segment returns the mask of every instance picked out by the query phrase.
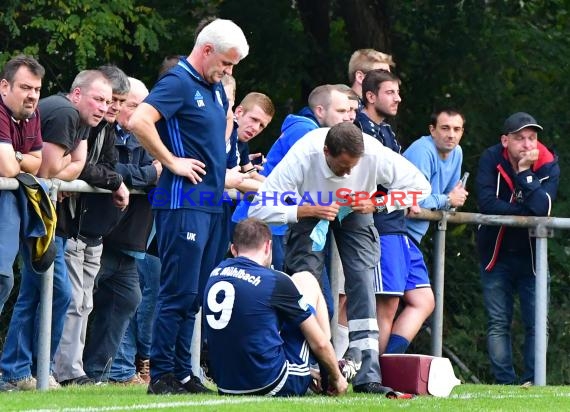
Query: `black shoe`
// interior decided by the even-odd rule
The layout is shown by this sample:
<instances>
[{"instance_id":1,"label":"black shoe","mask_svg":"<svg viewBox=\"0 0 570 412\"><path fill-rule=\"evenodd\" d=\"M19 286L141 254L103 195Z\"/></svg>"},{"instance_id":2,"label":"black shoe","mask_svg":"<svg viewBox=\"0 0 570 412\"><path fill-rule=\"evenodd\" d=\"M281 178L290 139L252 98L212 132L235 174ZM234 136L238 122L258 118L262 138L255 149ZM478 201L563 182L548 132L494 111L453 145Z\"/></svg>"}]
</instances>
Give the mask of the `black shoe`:
<instances>
[{"instance_id":1,"label":"black shoe","mask_svg":"<svg viewBox=\"0 0 570 412\"><path fill-rule=\"evenodd\" d=\"M88 375L84 375L79 377L61 381L58 383L62 386L75 385L94 385L95 381L87 376Z\"/></svg>"},{"instance_id":2,"label":"black shoe","mask_svg":"<svg viewBox=\"0 0 570 412\"><path fill-rule=\"evenodd\" d=\"M171 372L153 381L148 385L147 394L183 394L187 393L185 388L175 376Z\"/></svg>"},{"instance_id":3,"label":"black shoe","mask_svg":"<svg viewBox=\"0 0 570 412\"><path fill-rule=\"evenodd\" d=\"M182 384L186 392L194 394L205 394L212 393L214 392L205 386L203 384L197 376L192 376L190 380L186 383Z\"/></svg>"},{"instance_id":4,"label":"black shoe","mask_svg":"<svg viewBox=\"0 0 570 412\"><path fill-rule=\"evenodd\" d=\"M386 395L392 392L394 392L392 388L384 386L379 383L375 382L370 382L365 384L357 385L353 385L353 392L358 393L366 393Z\"/></svg>"}]
</instances>

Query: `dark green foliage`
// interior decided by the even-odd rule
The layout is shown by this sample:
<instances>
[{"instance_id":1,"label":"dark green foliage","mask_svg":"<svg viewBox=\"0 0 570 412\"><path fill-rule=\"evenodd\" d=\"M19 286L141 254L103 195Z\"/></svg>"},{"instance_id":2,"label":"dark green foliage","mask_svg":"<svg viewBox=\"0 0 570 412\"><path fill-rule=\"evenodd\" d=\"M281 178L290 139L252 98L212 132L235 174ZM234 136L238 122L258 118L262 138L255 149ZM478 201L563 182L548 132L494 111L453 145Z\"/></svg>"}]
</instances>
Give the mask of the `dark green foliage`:
<instances>
[{"instance_id":1,"label":"dark green foliage","mask_svg":"<svg viewBox=\"0 0 570 412\"><path fill-rule=\"evenodd\" d=\"M570 49L566 33L570 22L563 1L491 2L464 1L460 2L419 2L391 2L393 21L393 50L403 82L403 103L398 118L399 135L405 144L426 133L429 113L437 105L452 104L462 109L467 117L466 131L462 143L465 156L464 169L476 176L479 154L487 147L498 142L503 119L515 111L531 112L545 128L540 140L557 150L561 158L562 180L552 216L565 217L569 209L567 184L568 122L565 115L568 92L568 65L565 59ZM444 340L483 381L492 382L488 366L485 337L486 321L483 309L478 264L472 227L460 228L448 225L446 252L446 276ZM549 320L550 333L547 370L549 383L568 383L569 323L568 317L569 293L568 256L570 252L567 232L559 231L556 238L549 241L549 261L552 281ZM522 359L522 332L519 319L514 316L515 356L519 372ZM468 188L471 194L464 211L476 211L475 190L472 184ZM429 257L431 245L427 241L423 248ZM421 348L429 351L429 346Z\"/></svg>"}]
</instances>

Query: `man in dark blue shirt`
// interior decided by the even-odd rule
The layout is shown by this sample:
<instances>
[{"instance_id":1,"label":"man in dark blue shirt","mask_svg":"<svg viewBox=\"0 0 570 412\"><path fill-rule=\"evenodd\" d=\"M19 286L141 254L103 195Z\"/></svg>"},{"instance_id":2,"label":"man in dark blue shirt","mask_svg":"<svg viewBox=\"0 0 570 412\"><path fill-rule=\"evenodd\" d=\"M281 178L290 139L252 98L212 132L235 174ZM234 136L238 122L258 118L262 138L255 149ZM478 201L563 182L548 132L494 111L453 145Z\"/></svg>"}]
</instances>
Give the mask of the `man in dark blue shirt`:
<instances>
[{"instance_id":1,"label":"man in dark blue shirt","mask_svg":"<svg viewBox=\"0 0 570 412\"><path fill-rule=\"evenodd\" d=\"M374 279L377 307L377 318L379 331L379 353L404 353L424 322L434 310L434 297L430 284L429 275L419 247L408 238L404 211L398 210L390 213L378 213L374 215L374 222L380 236L380 261L375 270ZM390 72L380 69L369 71L364 78L362 88L364 107L357 114L355 123L366 133L372 136L385 146L397 153L401 153L401 148L391 127L385 120L396 115L401 98L399 94L400 79ZM404 304L403 310L397 315L400 299ZM378 186L377 190L382 193L389 192L385 187Z\"/></svg>"},{"instance_id":2,"label":"man in dark blue shirt","mask_svg":"<svg viewBox=\"0 0 570 412\"><path fill-rule=\"evenodd\" d=\"M272 259L271 233L267 224L255 218L249 218L237 224L231 249L234 258L226 260L213 270L207 283L204 296L205 327L213 376L220 394L286 396L302 395L306 393L315 372L310 372L311 350L329 374L327 391L331 394L343 394L346 390L347 384L338 367L333 347L330 342L330 329L325 301L315 277L309 272L296 273L290 277L284 273L269 268Z\"/></svg>"},{"instance_id":3,"label":"man in dark blue shirt","mask_svg":"<svg viewBox=\"0 0 570 412\"><path fill-rule=\"evenodd\" d=\"M225 137L228 102L221 81L224 74L231 74L233 67L248 54L249 47L242 31L234 22L218 18L203 28L198 35L193 50L187 59L182 59L160 79L146 99L132 115L128 127L139 139L141 143L164 167L153 202L159 255L162 261L161 284L157 304L151 352L151 381L147 393L195 393L209 391L192 372L190 350L196 312L200 309L202 292L208 275L218 262L215 261L223 226L222 201L226 167Z\"/></svg>"}]
</instances>

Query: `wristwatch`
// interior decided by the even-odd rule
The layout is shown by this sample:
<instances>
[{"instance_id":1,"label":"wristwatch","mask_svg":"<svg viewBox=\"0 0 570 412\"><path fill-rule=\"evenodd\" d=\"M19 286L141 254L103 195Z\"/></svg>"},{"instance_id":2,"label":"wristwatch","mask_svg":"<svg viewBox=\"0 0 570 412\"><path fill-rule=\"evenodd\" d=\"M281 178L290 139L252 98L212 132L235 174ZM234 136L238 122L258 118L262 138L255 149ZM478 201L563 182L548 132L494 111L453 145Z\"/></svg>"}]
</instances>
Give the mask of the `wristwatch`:
<instances>
[{"instance_id":1,"label":"wristwatch","mask_svg":"<svg viewBox=\"0 0 570 412\"><path fill-rule=\"evenodd\" d=\"M387 210L387 209L386 205L378 205L374 207L376 208L375 209L374 213L377 214L381 214L386 212Z\"/></svg>"},{"instance_id":2,"label":"wristwatch","mask_svg":"<svg viewBox=\"0 0 570 412\"><path fill-rule=\"evenodd\" d=\"M15 157L17 161L21 163L23 160L24 159L23 154L19 151L15 151Z\"/></svg>"}]
</instances>

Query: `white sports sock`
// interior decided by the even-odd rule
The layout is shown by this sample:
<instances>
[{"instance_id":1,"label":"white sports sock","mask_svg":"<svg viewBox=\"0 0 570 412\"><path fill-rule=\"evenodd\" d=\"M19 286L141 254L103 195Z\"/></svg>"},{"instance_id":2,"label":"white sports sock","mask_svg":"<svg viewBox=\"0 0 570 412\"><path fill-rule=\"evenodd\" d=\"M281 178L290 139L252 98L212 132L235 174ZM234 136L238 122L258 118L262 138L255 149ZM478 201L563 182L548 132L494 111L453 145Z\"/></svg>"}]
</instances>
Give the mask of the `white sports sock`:
<instances>
[{"instance_id":1,"label":"white sports sock","mask_svg":"<svg viewBox=\"0 0 570 412\"><path fill-rule=\"evenodd\" d=\"M338 360L342 359L349 346L349 328L340 324L337 324L337 340L334 347L336 356Z\"/></svg>"}]
</instances>

